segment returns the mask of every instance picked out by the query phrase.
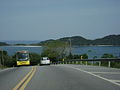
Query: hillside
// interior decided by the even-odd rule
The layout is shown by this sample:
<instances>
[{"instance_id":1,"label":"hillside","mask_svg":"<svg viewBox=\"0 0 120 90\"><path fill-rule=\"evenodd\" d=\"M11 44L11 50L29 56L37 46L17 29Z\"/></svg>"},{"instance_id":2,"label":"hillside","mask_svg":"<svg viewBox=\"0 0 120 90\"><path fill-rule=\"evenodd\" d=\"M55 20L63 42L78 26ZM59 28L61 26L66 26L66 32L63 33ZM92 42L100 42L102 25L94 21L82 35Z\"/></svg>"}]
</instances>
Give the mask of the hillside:
<instances>
[{"instance_id":1,"label":"hillside","mask_svg":"<svg viewBox=\"0 0 120 90\"><path fill-rule=\"evenodd\" d=\"M0 42L0 46L3 46L10 45L4 42Z\"/></svg>"},{"instance_id":2,"label":"hillside","mask_svg":"<svg viewBox=\"0 0 120 90\"><path fill-rule=\"evenodd\" d=\"M54 41L56 41L52 39L48 39L50 40L42 41L39 43L33 45L38 45L42 46L48 43L50 43Z\"/></svg>"},{"instance_id":3,"label":"hillside","mask_svg":"<svg viewBox=\"0 0 120 90\"><path fill-rule=\"evenodd\" d=\"M120 35L108 35L110 36L106 36L102 38L93 40L92 43L94 45L120 45Z\"/></svg>"},{"instance_id":4,"label":"hillside","mask_svg":"<svg viewBox=\"0 0 120 90\"><path fill-rule=\"evenodd\" d=\"M72 37L66 37L58 39L58 40L62 41L69 42L71 41L72 45L76 45L74 46L79 45L90 45L91 40L86 39L80 36L74 36Z\"/></svg>"},{"instance_id":5,"label":"hillside","mask_svg":"<svg viewBox=\"0 0 120 90\"><path fill-rule=\"evenodd\" d=\"M85 38L80 36L66 37L58 39L56 39L62 41L66 42L70 42L70 40L73 46L86 45L120 45L120 35L108 35L110 36L105 36L105 37L93 40L85 39ZM44 45L45 43L49 43L53 41L56 41L52 39L44 41L43 41L37 44L40 45Z\"/></svg>"}]
</instances>

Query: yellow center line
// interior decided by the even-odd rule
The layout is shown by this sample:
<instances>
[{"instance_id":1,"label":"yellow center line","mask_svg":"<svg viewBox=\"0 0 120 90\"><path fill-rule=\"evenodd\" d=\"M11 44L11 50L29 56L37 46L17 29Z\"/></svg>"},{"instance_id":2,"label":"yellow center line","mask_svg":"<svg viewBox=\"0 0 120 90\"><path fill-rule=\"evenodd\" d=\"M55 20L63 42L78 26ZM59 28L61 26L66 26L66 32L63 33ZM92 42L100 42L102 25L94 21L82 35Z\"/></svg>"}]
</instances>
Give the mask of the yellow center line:
<instances>
[{"instance_id":1,"label":"yellow center line","mask_svg":"<svg viewBox=\"0 0 120 90\"><path fill-rule=\"evenodd\" d=\"M36 71L36 67L32 67L31 71L18 83L13 89L14 90L19 90L17 89L21 90L25 90L24 89L32 78Z\"/></svg>"},{"instance_id":2,"label":"yellow center line","mask_svg":"<svg viewBox=\"0 0 120 90\"><path fill-rule=\"evenodd\" d=\"M20 90L24 90L27 85L32 78L36 71L36 67L33 72L30 76L21 87Z\"/></svg>"}]
</instances>

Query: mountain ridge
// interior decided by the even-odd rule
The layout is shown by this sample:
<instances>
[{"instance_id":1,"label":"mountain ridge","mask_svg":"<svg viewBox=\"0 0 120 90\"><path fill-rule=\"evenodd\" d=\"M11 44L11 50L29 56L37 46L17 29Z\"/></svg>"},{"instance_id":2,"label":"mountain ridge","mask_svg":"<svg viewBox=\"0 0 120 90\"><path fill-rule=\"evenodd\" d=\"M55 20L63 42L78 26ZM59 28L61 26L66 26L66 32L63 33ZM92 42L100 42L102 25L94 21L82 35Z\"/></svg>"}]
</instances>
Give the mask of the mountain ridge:
<instances>
[{"instance_id":1,"label":"mountain ridge","mask_svg":"<svg viewBox=\"0 0 120 90\"><path fill-rule=\"evenodd\" d=\"M72 46L77 46L86 45L90 46L95 45L114 45L118 46L116 45L120 46L120 34L116 35L111 35L105 36L101 38L93 39L95 40L87 39L81 36L77 36L65 37L57 39L51 39L42 41L37 43L29 44L30 45L38 45L43 46L48 43L51 43L55 41L59 41L66 42L70 43L71 41ZM13 44L9 44L6 42L0 42L0 46L4 46L11 45Z\"/></svg>"},{"instance_id":2,"label":"mountain ridge","mask_svg":"<svg viewBox=\"0 0 120 90\"><path fill-rule=\"evenodd\" d=\"M84 38L85 37L79 36L65 37L59 39L53 40L55 39L50 39L45 41L41 41L41 42L37 44L41 45L45 45L43 44L51 42L58 40L59 41L68 42L72 41L71 42L73 46L87 45L120 45L120 35L110 35L100 38L92 40Z\"/></svg>"}]
</instances>

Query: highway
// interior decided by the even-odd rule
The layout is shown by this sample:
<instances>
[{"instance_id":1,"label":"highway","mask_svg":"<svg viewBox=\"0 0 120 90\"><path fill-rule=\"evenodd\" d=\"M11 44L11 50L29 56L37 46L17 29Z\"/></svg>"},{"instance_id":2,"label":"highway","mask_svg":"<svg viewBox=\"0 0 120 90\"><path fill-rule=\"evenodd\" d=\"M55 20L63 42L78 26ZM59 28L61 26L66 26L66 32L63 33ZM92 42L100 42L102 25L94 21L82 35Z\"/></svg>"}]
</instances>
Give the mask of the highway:
<instances>
[{"instance_id":1,"label":"highway","mask_svg":"<svg viewBox=\"0 0 120 90\"><path fill-rule=\"evenodd\" d=\"M59 65L41 66L26 66L10 68L11 69L0 70L0 90L19 90L17 89L24 90L120 90L120 69L111 68L95 66L77 65L71 65L73 64L65 65L59 64Z\"/></svg>"}]
</instances>

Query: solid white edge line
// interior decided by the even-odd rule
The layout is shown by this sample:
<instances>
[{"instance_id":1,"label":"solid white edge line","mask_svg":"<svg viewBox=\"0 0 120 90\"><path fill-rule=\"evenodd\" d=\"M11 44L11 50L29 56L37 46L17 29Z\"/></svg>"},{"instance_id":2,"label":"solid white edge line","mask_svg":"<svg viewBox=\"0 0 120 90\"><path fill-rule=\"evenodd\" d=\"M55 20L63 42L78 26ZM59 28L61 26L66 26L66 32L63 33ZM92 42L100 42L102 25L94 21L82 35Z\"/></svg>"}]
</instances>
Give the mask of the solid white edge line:
<instances>
[{"instance_id":1,"label":"solid white edge line","mask_svg":"<svg viewBox=\"0 0 120 90\"><path fill-rule=\"evenodd\" d=\"M102 74L100 73L105 74L120 74L120 72L90 72L93 73L95 73Z\"/></svg>"},{"instance_id":2,"label":"solid white edge line","mask_svg":"<svg viewBox=\"0 0 120 90\"><path fill-rule=\"evenodd\" d=\"M120 84L106 78L104 78L100 76L87 71L77 68L70 66L63 66L65 67L69 67L83 72L87 73L91 75L99 78L112 83L118 86L120 86Z\"/></svg>"},{"instance_id":3,"label":"solid white edge line","mask_svg":"<svg viewBox=\"0 0 120 90\"><path fill-rule=\"evenodd\" d=\"M3 72L9 70L15 69L17 67L13 67L11 68L1 69L0 72Z\"/></svg>"},{"instance_id":4,"label":"solid white edge line","mask_svg":"<svg viewBox=\"0 0 120 90\"><path fill-rule=\"evenodd\" d=\"M112 80L110 81L116 82L120 82L120 80Z\"/></svg>"}]
</instances>

